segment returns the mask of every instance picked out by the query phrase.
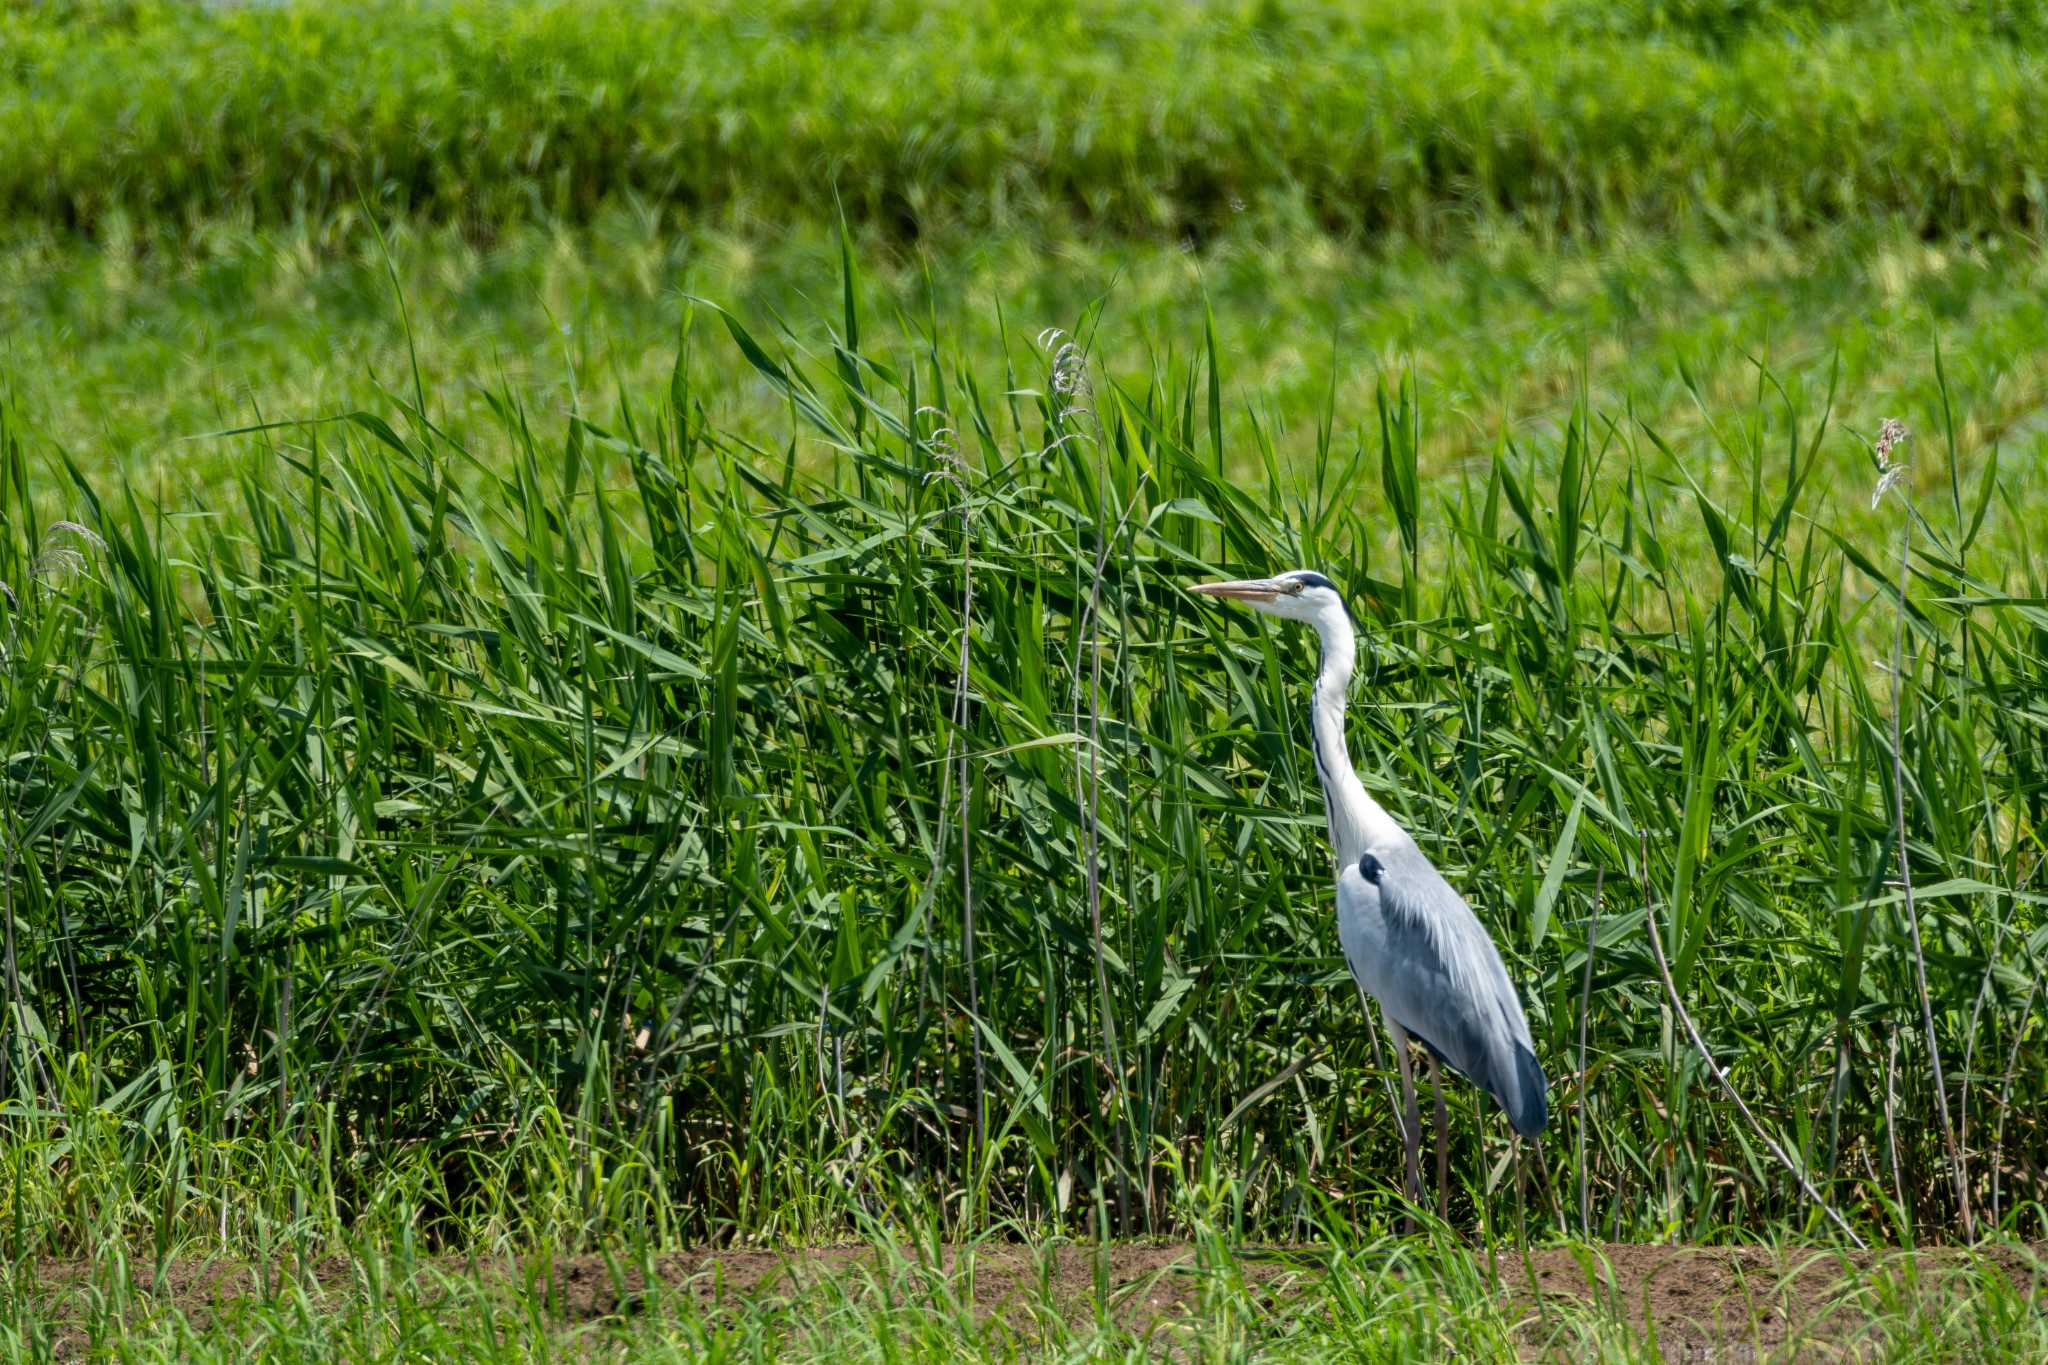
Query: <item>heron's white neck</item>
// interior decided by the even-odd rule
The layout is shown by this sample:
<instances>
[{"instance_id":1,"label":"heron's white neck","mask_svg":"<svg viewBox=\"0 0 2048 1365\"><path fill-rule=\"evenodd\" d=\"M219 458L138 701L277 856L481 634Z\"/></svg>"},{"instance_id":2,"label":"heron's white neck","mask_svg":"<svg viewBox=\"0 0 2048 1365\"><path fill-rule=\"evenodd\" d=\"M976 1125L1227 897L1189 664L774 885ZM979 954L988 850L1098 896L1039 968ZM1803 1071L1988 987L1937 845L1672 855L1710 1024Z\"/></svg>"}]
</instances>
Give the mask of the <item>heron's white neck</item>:
<instances>
[{"instance_id":1,"label":"heron's white neck","mask_svg":"<svg viewBox=\"0 0 2048 1365\"><path fill-rule=\"evenodd\" d=\"M1357 648L1348 615L1340 609L1314 619L1321 643L1321 662L1311 705L1311 731L1316 764L1325 799L1328 828L1339 868L1357 862L1368 848L1399 841L1405 836L1391 816L1367 793L1349 759L1344 730L1344 718Z\"/></svg>"}]
</instances>

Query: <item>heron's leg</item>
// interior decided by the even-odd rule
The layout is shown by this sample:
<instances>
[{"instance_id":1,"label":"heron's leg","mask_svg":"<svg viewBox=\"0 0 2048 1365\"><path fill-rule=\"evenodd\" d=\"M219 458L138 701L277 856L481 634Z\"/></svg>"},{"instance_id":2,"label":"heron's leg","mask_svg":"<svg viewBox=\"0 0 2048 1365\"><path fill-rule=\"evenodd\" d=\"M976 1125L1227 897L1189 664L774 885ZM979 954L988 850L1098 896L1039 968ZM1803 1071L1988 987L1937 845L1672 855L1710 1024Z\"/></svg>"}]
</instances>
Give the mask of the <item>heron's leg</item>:
<instances>
[{"instance_id":1,"label":"heron's leg","mask_svg":"<svg viewBox=\"0 0 2048 1365\"><path fill-rule=\"evenodd\" d=\"M1436 1177L1438 1217L1448 1220L1448 1117L1442 1082L1442 1064L1432 1052L1429 1056L1430 1075L1433 1094L1436 1144Z\"/></svg>"},{"instance_id":2,"label":"heron's leg","mask_svg":"<svg viewBox=\"0 0 2048 1365\"><path fill-rule=\"evenodd\" d=\"M1522 1249L1525 1266L1529 1265L1526 1217L1526 1202L1524 1169L1522 1159L1522 1145L1520 1137L1510 1128L1511 1151L1514 1167L1517 1203L1518 1240Z\"/></svg>"},{"instance_id":3,"label":"heron's leg","mask_svg":"<svg viewBox=\"0 0 2048 1365\"><path fill-rule=\"evenodd\" d=\"M1398 1063L1402 1092L1405 1190L1409 1199L1416 1204L1420 1204L1420 1119L1410 1054L1409 1035L1400 1023L1388 1015L1386 1021Z\"/></svg>"}]
</instances>

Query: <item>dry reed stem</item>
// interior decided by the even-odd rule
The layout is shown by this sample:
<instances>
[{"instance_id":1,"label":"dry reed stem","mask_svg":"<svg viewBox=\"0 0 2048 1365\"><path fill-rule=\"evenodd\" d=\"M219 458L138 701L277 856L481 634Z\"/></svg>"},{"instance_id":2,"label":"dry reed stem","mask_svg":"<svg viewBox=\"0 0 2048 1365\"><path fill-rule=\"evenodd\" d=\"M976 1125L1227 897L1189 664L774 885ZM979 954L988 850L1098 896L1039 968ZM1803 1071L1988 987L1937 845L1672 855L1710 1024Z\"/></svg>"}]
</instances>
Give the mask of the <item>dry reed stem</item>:
<instances>
[{"instance_id":1,"label":"dry reed stem","mask_svg":"<svg viewBox=\"0 0 2048 1365\"><path fill-rule=\"evenodd\" d=\"M1588 1083L1587 1064L1589 1012L1599 918L1604 886L1604 867L1596 868L1596 883L1587 937L1587 953L1582 985L1578 1043L1578 1079L1579 1093L1576 1144L1576 1159L1580 1196L1581 1232L1584 1239L1590 1241L1590 1191L1587 1179L1586 1142Z\"/></svg>"},{"instance_id":2,"label":"dry reed stem","mask_svg":"<svg viewBox=\"0 0 2048 1365\"><path fill-rule=\"evenodd\" d=\"M1658 971L1673 1010L1702 1062L1758 1138L1776 1159L1794 1177L1807 1197L1818 1206L1858 1250L1868 1250L1867 1246L1845 1219L1826 1199L1763 1126L1713 1057L1683 1004L1667 961L1656 921L1656 913L1648 896L1646 836L1638 836L1642 839L1641 860L1644 883L1646 922Z\"/></svg>"},{"instance_id":3,"label":"dry reed stem","mask_svg":"<svg viewBox=\"0 0 2048 1365\"><path fill-rule=\"evenodd\" d=\"M1892 675L1891 733L1894 834L1905 918L1908 926L1924 1033L1928 1049L1936 1107L1966 1241L1975 1242L1974 1225L1969 1202L1967 1169L1950 1116L1926 970L1909 859L1904 804L1902 737L1903 675L1903 642L1910 563L1911 511L1909 506L1902 525L1891 669ZM1889 457L1909 437L1904 425L1895 419L1885 419L1875 448L1880 466L1873 507L1893 488L1902 484L1905 462Z\"/></svg>"}]
</instances>

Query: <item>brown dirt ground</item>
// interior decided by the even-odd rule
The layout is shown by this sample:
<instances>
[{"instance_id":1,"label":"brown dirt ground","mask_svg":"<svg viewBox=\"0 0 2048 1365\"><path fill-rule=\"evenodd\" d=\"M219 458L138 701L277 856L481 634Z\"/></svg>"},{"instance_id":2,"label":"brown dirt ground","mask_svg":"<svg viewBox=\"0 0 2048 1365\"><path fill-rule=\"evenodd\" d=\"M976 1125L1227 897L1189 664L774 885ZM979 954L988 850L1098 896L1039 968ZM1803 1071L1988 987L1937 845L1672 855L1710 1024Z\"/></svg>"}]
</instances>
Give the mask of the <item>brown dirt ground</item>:
<instances>
[{"instance_id":1,"label":"brown dirt ground","mask_svg":"<svg viewBox=\"0 0 2048 1365\"><path fill-rule=\"evenodd\" d=\"M1616 1318L1654 1326L1665 1359L1676 1360L1793 1358L1865 1358L1874 1346L1864 1339L1868 1313L1843 1302L1844 1290L1868 1284L1870 1271L1914 1272L1919 1293L1929 1298L1959 1291L1944 1285L1942 1272L1963 1267L1968 1253L1950 1249L1848 1253L1819 1249L1709 1248L1656 1245L1606 1245L1591 1269L1572 1249L1556 1248L1532 1254L1531 1262L1542 1299L1603 1300ZM1987 1248L1977 1254L1997 1267L2038 1304L2048 1308L2048 1246ZM1526 1275L1503 1263L1499 1273L1521 1302L1530 1303ZM1523 1341L1532 1346L1543 1338L1540 1310L1523 1332Z\"/></svg>"},{"instance_id":2,"label":"brown dirt ground","mask_svg":"<svg viewBox=\"0 0 2048 1365\"><path fill-rule=\"evenodd\" d=\"M1522 1321L1521 1341L1530 1356L1548 1355L1545 1305L1601 1299L1616 1317L1654 1326L1666 1359L1749 1359L1775 1356L1796 1342L1797 1354L1857 1358L1862 1316L1839 1302L1842 1287L1873 1267L1904 1268L1909 1254L1612 1244L1592 1255L1564 1247L1497 1255L1496 1269ZM642 1267L588 1255L538 1262L440 1260L431 1264L441 1276L471 1275L512 1287L547 1283L551 1309L568 1324L636 1313L651 1289L686 1292L704 1307L786 1295L807 1285L876 1268L875 1253L866 1247L792 1250L708 1249L664 1255L654 1261L654 1286ZM1015 1245L982 1245L976 1252L972 1299L977 1315L1005 1315L1024 1331L1045 1287L1055 1308L1071 1322L1091 1322L1096 1312L1096 1270L1093 1249L1068 1246L1047 1253ZM1202 1287L1194 1250L1185 1244L1113 1246L1106 1269L1108 1314L1124 1327L1145 1333L1198 1312ZM191 1261L173 1262L158 1279L145 1259L135 1267L136 1288L203 1329L224 1306L265 1294L259 1267ZM1291 1298L1293 1285L1324 1271L1322 1255L1313 1248L1240 1249L1237 1264L1250 1291L1270 1306ZM1980 1252L2048 1310L2048 1245ZM90 1264L49 1259L36 1266L37 1297L62 1321L64 1300L92 1278ZM311 1267L311 1277L332 1295L351 1292L356 1274L348 1259L334 1256ZM1961 1252L1936 1250L1917 1253L1923 1293L1939 1294L1941 1268L1961 1264ZM947 1248L944 1269L956 1269L957 1251ZM59 1358L83 1343L59 1341Z\"/></svg>"}]
</instances>

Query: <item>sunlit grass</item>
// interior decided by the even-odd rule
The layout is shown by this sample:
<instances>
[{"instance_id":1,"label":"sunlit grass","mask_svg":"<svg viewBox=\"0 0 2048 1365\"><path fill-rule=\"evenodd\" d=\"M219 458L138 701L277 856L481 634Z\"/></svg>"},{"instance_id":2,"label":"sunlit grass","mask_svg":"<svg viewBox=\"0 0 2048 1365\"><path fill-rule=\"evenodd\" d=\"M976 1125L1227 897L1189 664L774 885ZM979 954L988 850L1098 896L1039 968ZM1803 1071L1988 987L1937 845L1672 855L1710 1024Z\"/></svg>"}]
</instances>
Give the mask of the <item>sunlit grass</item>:
<instances>
[{"instance_id":1,"label":"sunlit grass","mask_svg":"<svg viewBox=\"0 0 2048 1365\"><path fill-rule=\"evenodd\" d=\"M1230 472L1257 478L1265 443L1290 490L1306 477L1326 411L1340 445L1370 434L1375 386L1412 369L1432 398L1419 456L1423 474L1451 482L1483 474L1504 438L1558 433L1583 400L1626 428L1631 415L1685 454L1684 468L1652 459L1651 475L1739 501L1759 449L1754 413L1821 412L1831 387L1840 424L1869 437L1881 416L1901 416L1927 443L1954 425L1959 477L1972 482L1995 447L2014 503L2035 499L2048 383L2048 267L2019 239L1929 244L1895 227L1727 243L1619 231L1601 245L1573 245L1502 227L1443 257L1409 244L1350 242L1272 222L1221 237L1196 254L1134 240L1038 233L959 238L913 252L872 234L859 242L867 351L900 368L937 315L960 358L997 385L1030 380L1032 334L1105 301L1092 349L1126 383L1194 356L1210 309L1234 389L1222 413ZM219 506L244 456L234 443L190 438L231 427L373 407L408 389L415 352L441 428L490 466L513 457L484 394L508 385L537 413L557 414L666 385L685 291L718 298L819 356L828 355L839 245L829 229L668 232L654 217L619 210L585 229L510 227L486 250L451 231L398 223L388 236L415 343L409 350L384 255L373 237L339 228L151 230L95 245L31 232L0 253L0 289L11 306L0 361L16 427L37 453L59 446L93 474L120 472L179 512ZM750 371L699 365L692 390L717 426L768 448L794 439L801 468L821 469L827 451ZM1886 535L1861 490L1868 460L1853 441L1820 449L1828 522L1871 543ZM1946 460L1916 459L1908 472L1917 491L1946 494ZM2025 553L2011 535L2025 518L1997 517L1985 530L1996 553ZM1680 528L1682 558L1707 556L1705 540ZM53 515L69 505L58 484L38 481Z\"/></svg>"},{"instance_id":2,"label":"sunlit grass","mask_svg":"<svg viewBox=\"0 0 2048 1365\"><path fill-rule=\"evenodd\" d=\"M0 4L0 1157L0 1356L212 1359L1676 1358L1702 1343L1764 1358L2048 1359L2035 1243L2048 1237L2042 822L2048 807L2048 598L2038 546L2048 437L2048 262L2035 243L2042 23L2023 7L1587 3L1071 6L452 4ZM1327 859L1302 721L1310 643L1186 596L1187 582L1309 564L1341 583L1363 629L1351 757L1501 942L1551 1081L1551 1130L1518 1150L1470 1087L1453 1087L1450 1216L1405 1238L1391 1077L1334 944ZM1692 1337L1627 1269L1646 1241L1732 1246ZM1900 498L1871 497L1880 421L1909 427ZM1900 870L1914 883L1932 1020L1924 1029ZM1983 1254L1909 1252L1959 1239L1965 1197ZM1081 366L1054 394L1048 327Z\"/></svg>"},{"instance_id":3,"label":"sunlit grass","mask_svg":"<svg viewBox=\"0 0 2048 1365\"><path fill-rule=\"evenodd\" d=\"M1386 390L1283 472L1271 422L1199 330L1169 355L1094 370L1088 415L1047 400L1046 356L1022 340L986 359L940 328L903 356L870 354L859 279L831 316L792 331L864 337L829 360L702 303L680 305L684 348L659 388L580 380L576 410L478 374L493 446L442 420L444 387L404 375L353 415L223 438L237 501L185 519L104 471L49 489L50 449L10 425L6 482L8 880L18 981L8 1055L16 1257L128 1240L331 1243L371 1217L444 1245L840 1235L863 1206L920 1208L951 1236L1003 1219L1033 1233L1183 1231L1170 1189L1228 1181L1233 1236L1301 1236L1327 1204L1365 1228L1394 1218L1386 1088L1328 929L1326 869L1298 721L1304 645L1199 608L1179 587L1194 578L1313 562L1348 587L1366 637L1353 745L1365 778L1473 899L1522 982L1560 1123L1531 1156L1526 1209L1484 1108L1457 1092L1454 1220L1587 1234L1691 1237L1816 1219L1670 1027L1642 931L1646 893L1707 1044L1786 1151L1875 1240L1942 1235L1954 1217L1891 870L1889 694L1865 645L1891 621L1865 483L1842 486L1864 447L1786 385L1683 435L1596 405L1513 439L1403 513L1376 490L1417 476L1437 401L1426 387ZM1923 488L1903 693L1910 846L1943 1054L1973 1116L1970 1193L1988 1227L2038 1235L2038 903L2029 885L2042 793L2037 585L2010 483L1964 477L1937 427L1910 446ZM962 489L972 505L974 595L965 722L978 997L968 989L950 717L961 642ZM1082 745L1098 734L1104 930L1098 957L1084 894ZM57 572L43 510L54 498L108 546ZM1604 887L1583 1078L1577 1066L1584 945L1595 885ZM1100 653L1104 686L1092 720L1080 661ZM949 445L964 450L963 486L938 478Z\"/></svg>"},{"instance_id":4,"label":"sunlit grass","mask_svg":"<svg viewBox=\"0 0 2048 1365\"><path fill-rule=\"evenodd\" d=\"M1077 1358L1275 1359L1652 1360L1733 1354L1776 1361L1816 1358L2034 1361L2048 1345L2038 1305L2040 1265L2017 1253L1920 1261L1896 1254L1861 1264L1793 1245L1660 1258L1663 1268L1646 1280L1634 1263L1646 1249L1574 1245L1543 1253L1539 1293L1529 1287L1533 1262L1444 1240L1354 1240L1335 1227L1335 1240L1308 1247L1142 1249L983 1241L933 1255L913 1241L882 1239L830 1250L664 1255L645 1247L620 1248L602 1260L536 1253L520 1257L435 1258L366 1243L337 1256L256 1266L192 1257L166 1273L135 1259L45 1268L40 1283L16 1271L0 1346L18 1356L197 1360L379 1358L702 1360L827 1360Z\"/></svg>"}]
</instances>

